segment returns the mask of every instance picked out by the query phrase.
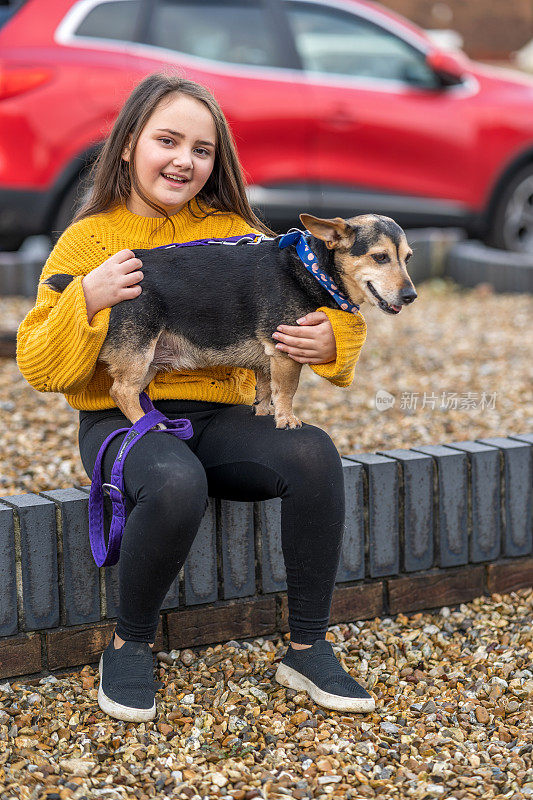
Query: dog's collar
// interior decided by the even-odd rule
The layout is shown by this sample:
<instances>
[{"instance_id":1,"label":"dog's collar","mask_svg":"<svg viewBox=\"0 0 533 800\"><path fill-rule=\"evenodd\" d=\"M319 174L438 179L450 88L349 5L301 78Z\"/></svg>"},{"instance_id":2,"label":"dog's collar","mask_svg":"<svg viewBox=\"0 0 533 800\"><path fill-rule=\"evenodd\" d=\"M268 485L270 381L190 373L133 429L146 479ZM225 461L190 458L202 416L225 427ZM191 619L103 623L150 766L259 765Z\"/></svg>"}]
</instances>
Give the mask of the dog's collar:
<instances>
[{"instance_id":1,"label":"dog's collar","mask_svg":"<svg viewBox=\"0 0 533 800\"><path fill-rule=\"evenodd\" d=\"M329 275L320 269L317 258L310 248L307 240L306 235L310 235L309 231L303 232L297 229L287 233L280 238L278 243L280 250L291 245L295 246L297 254L304 265L309 272L329 293L335 300L341 309L356 314L359 312L359 306L352 304L349 300L338 288Z\"/></svg>"}]
</instances>

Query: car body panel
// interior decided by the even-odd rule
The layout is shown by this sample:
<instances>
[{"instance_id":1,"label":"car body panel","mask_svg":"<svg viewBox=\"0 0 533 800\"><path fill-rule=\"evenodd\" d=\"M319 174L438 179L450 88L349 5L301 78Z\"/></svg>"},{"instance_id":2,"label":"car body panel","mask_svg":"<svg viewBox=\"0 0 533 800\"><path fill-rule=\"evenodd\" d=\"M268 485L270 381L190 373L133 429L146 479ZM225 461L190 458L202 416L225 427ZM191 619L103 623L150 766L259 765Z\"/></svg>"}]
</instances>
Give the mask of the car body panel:
<instances>
[{"instance_id":1,"label":"car body panel","mask_svg":"<svg viewBox=\"0 0 533 800\"><path fill-rule=\"evenodd\" d=\"M15 75L22 69L40 68L45 79L30 89L0 99L0 235L12 221L8 207L10 194L35 199L36 228L49 224L67 182L84 166L87 156L106 138L122 105L134 86L145 76L169 65L180 67L184 75L207 86L218 99L231 126L250 189L250 198L276 219L291 209L332 212L350 209L393 213L413 224L435 220L447 225L484 216L498 182L513 165L533 156L533 80L512 71L486 67L463 58L466 79L459 85L430 90L393 81L371 81L306 71L287 49L287 67L259 67L223 63L142 43L71 36L73 15L79 16L98 0L48 0L44 16L41 0L28 0L0 29L0 73ZM321 0L322 5L341 9L374 21L424 54L435 47L418 28L392 12L366 0ZM275 13L284 14L283 1L270 0Z\"/></svg>"}]
</instances>

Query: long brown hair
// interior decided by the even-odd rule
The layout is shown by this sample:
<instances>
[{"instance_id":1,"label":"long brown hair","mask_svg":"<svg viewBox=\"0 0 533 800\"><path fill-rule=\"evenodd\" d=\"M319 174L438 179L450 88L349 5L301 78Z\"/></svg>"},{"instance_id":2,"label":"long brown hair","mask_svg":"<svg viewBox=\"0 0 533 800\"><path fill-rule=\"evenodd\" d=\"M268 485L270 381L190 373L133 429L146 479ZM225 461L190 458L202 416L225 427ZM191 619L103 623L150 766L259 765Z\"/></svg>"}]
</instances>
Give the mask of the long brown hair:
<instances>
[{"instance_id":1,"label":"long brown hair","mask_svg":"<svg viewBox=\"0 0 533 800\"><path fill-rule=\"evenodd\" d=\"M165 217L161 225L170 222L175 235L175 227L165 209L158 206L145 195L139 183L134 164L134 154L139 137L155 108L162 99L173 93L187 95L200 101L209 109L215 124L217 135L215 158L213 169L205 185L195 198L203 217L218 212L236 213L253 227L268 235L275 235L252 211L245 193L245 182L231 131L219 104L206 88L175 73L163 71L149 75L138 84L127 99L118 115L111 131L88 174L90 194L73 218L75 222L91 215L107 211L119 203L125 203L131 192L132 186L145 203ZM126 162L121 157L130 139L130 159Z\"/></svg>"}]
</instances>

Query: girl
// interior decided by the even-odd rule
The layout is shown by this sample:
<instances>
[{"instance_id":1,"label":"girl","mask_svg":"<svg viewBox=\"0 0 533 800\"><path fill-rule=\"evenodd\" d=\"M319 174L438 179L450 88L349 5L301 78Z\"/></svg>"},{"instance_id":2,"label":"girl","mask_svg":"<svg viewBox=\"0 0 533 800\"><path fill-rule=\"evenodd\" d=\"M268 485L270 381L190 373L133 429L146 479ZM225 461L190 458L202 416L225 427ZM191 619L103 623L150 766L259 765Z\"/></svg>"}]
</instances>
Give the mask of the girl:
<instances>
[{"instance_id":1,"label":"girl","mask_svg":"<svg viewBox=\"0 0 533 800\"><path fill-rule=\"evenodd\" d=\"M300 429L276 430L273 416L254 416L255 373L243 368L219 367L158 373L146 389L156 408L172 419L189 417L195 435L187 441L156 432L145 435L128 455L124 467L127 518L119 563L119 613L116 629L100 660L99 706L110 715L129 722L152 719L156 713L152 649L164 597L184 563L206 509L209 496L246 501L282 497L282 547L286 568L291 642L283 661L293 682L325 707L357 711L374 709L374 700L340 665L326 636L344 526L344 484L340 456L325 431L305 423ZM111 306L141 294L142 264L130 250L200 239L268 231L248 205L241 169L227 123L214 97L202 86L171 74L156 73L144 78L126 101L93 168L91 196L54 247L44 267L40 280L58 272L77 276L60 295L40 283L36 303L17 330L17 362L24 377L39 391L62 392L70 405L79 411L79 448L84 468L90 478L101 443L114 429L130 425L109 396L110 377L97 356L106 335ZM338 386L349 386L366 333L364 317L324 307L296 322L303 327L282 326L273 335L284 352ZM108 479L123 436L110 443L103 460L104 481Z\"/></svg>"}]
</instances>

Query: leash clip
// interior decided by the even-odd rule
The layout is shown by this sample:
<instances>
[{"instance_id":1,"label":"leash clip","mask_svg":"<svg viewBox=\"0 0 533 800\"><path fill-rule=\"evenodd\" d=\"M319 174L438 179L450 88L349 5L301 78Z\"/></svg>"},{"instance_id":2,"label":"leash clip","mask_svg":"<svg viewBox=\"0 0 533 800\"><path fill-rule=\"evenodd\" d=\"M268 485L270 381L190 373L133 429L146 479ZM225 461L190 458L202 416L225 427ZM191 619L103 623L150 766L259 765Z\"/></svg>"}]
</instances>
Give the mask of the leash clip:
<instances>
[{"instance_id":1,"label":"leash clip","mask_svg":"<svg viewBox=\"0 0 533 800\"><path fill-rule=\"evenodd\" d=\"M118 492L120 493L120 495L124 496L123 492L116 486L114 484L108 483L102 483L102 488L110 498L111 494L108 488L107 487L114 489Z\"/></svg>"}]
</instances>

